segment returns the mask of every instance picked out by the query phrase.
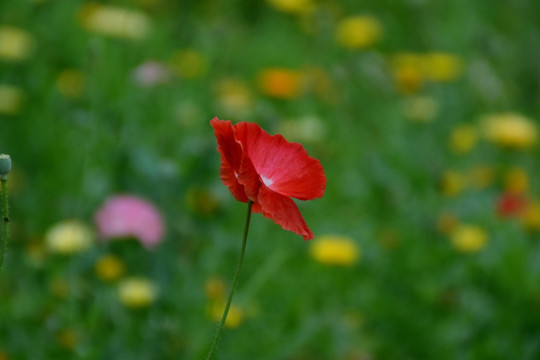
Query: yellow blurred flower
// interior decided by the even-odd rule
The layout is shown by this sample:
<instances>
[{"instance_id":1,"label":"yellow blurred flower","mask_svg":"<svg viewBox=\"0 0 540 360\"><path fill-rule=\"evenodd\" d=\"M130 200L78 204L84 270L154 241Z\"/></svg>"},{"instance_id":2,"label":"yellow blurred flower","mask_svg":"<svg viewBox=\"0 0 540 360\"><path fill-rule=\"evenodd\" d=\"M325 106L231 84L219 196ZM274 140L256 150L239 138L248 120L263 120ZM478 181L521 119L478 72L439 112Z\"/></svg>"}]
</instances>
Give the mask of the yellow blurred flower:
<instances>
[{"instance_id":1,"label":"yellow blurred flower","mask_svg":"<svg viewBox=\"0 0 540 360\"><path fill-rule=\"evenodd\" d=\"M0 360L8 360L9 358L6 352L4 352L1 348L0 351Z\"/></svg>"},{"instance_id":2,"label":"yellow blurred flower","mask_svg":"<svg viewBox=\"0 0 540 360\"><path fill-rule=\"evenodd\" d=\"M357 15L348 17L342 20L337 24L336 37L337 43L346 48L353 49L362 49L371 46L379 40L382 34L382 26L376 17Z\"/></svg>"},{"instance_id":3,"label":"yellow blurred flower","mask_svg":"<svg viewBox=\"0 0 540 360\"><path fill-rule=\"evenodd\" d=\"M504 178L504 186L506 191L513 194L520 194L524 193L527 189L529 184L529 178L526 171L522 168L515 167L517 168L510 169L505 175Z\"/></svg>"},{"instance_id":4,"label":"yellow blurred flower","mask_svg":"<svg viewBox=\"0 0 540 360\"><path fill-rule=\"evenodd\" d=\"M65 329L57 333L56 339L58 343L61 347L70 350L76 349L75 348L77 344L77 336L75 332L71 329Z\"/></svg>"},{"instance_id":5,"label":"yellow blurred flower","mask_svg":"<svg viewBox=\"0 0 540 360\"><path fill-rule=\"evenodd\" d=\"M123 262L117 257L113 255L105 255L98 260L95 265L95 269L97 276L101 279L105 281L114 281L124 274L125 270L125 266Z\"/></svg>"},{"instance_id":6,"label":"yellow blurred flower","mask_svg":"<svg viewBox=\"0 0 540 360\"><path fill-rule=\"evenodd\" d=\"M279 68L269 68L261 71L258 75L258 87L263 94L268 96L283 99L291 99L298 98L303 92L303 80L300 72L294 70Z\"/></svg>"},{"instance_id":7,"label":"yellow blurred flower","mask_svg":"<svg viewBox=\"0 0 540 360\"><path fill-rule=\"evenodd\" d=\"M463 67L462 60L458 57L449 53L433 52L422 54L410 53L405 52L393 55L390 60L390 64L397 88L401 92L407 94L415 93L419 91L425 81L440 82L448 82L456 79L461 75Z\"/></svg>"},{"instance_id":8,"label":"yellow blurred flower","mask_svg":"<svg viewBox=\"0 0 540 360\"><path fill-rule=\"evenodd\" d=\"M23 93L20 89L10 85L0 84L0 113L8 115L14 115L18 113L21 107L23 100Z\"/></svg>"},{"instance_id":9,"label":"yellow blurred flower","mask_svg":"<svg viewBox=\"0 0 540 360\"><path fill-rule=\"evenodd\" d=\"M133 308L140 308L147 307L155 301L157 297L157 288L155 284L149 280L144 278L134 277L126 279L119 283L118 288L118 295L120 300L126 307Z\"/></svg>"},{"instance_id":10,"label":"yellow blurred flower","mask_svg":"<svg viewBox=\"0 0 540 360\"><path fill-rule=\"evenodd\" d=\"M278 132L290 141L307 142L314 142L322 140L326 131L325 124L323 121L316 117L312 116L306 116L296 119L285 120L280 123Z\"/></svg>"},{"instance_id":11,"label":"yellow blurred flower","mask_svg":"<svg viewBox=\"0 0 540 360\"><path fill-rule=\"evenodd\" d=\"M11 26L0 26L0 58L12 61L18 61L27 58L33 46L33 40L31 35L27 31Z\"/></svg>"},{"instance_id":12,"label":"yellow blurred flower","mask_svg":"<svg viewBox=\"0 0 540 360\"><path fill-rule=\"evenodd\" d=\"M64 96L72 98L76 98L80 97L84 89L85 81L84 76L80 70L74 69L64 69L58 76L56 80L56 85L59 92Z\"/></svg>"},{"instance_id":13,"label":"yellow blurred flower","mask_svg":"<svg viewBox=\"0 0 540 360\"><path fill-rule=\"evenodd\" d=\"M409 96L404 100L403 107L403 113L405 117L413 121L422 122L427 122L431 121L437 116L438 110L439 105L436 99L426 96Z\"/></svg>"},{"instance_id":14,"label":"yellow blurred flower","mask_svg":"<svg viewBox=\"0 0 540 360\"><path fill-rule=\"evenodd\" d=\"M422 55L423 74L429 80L437 82L447 82L455 80L462 74L463 68L463 61L458 57L450 53L436 52L433 52Z\"/></svg>"},{"instance_id":15,"label":"yellow blurred flower","mask_svg":"<svg viewBox=\"0 0 540 360\"><path fill-rule=\"evenodd\" d=\"M90 248L94 240L94 234L91 228L83 222L76 220L68 220L57 224L48 230L45 236L45 242L48 250L54 253L65 254L72 254L80 252Z\"/></svg>"},{"instance_id":16,"label":"yellow blurred flower","mask_svg":"<svg viewBox=\"0 0 540 360\"><path fill-rule=\"evenodd\" d=\"M276 9L283 12L291 14L301 14L312 11L314 7L313 0L267 0L270 5Z\"/></svg>"},{"instance_id":17,"label":"yellow blurred flower","mask_svg":"<svg viewBox=\"0 0 540 360\"><path fill-rule=\"evenodd\" d=\"M451 132L449 144L452 151L457 154L465 154L471 151L475 146L477 142L478 136L476 127L472 125L468 124L462 124L457 127Z\"/></svg>"},{"instance_id":18,"label":"yellow blurred flower","mask_svg":"<svg viewBox=\"0 0 540 360\"><path fill-rule=\"evenodd\" d=\"M310 248L310 254L315 260L323 264L330 265L336 265L351 266L355 264L359 261L361 253L359 247L350 237L339 235L325 235L319 237L312 242Z\"/></svg>"},{"instance_id":19,"label":"yellow blurred flower","mask_svg":"<svg viewBox=\"0 0 540 360\"><path fill-rule=\"evenodd\" d=\"M536 231L540 230L540 203L536 201L527 205L524 212L522 220L524 227L528 230Z\"/></svg>"},{"instance_id":20,"label":"yellow blurred flower","mask_svg":"<svg viewBox=\"0 0 540 360\"><path fill-rule=\"evenodd\" d=\"M228 78L220 80L215 86L214 89L216 93L221 112L223 112L225 117L235 118L240 119L245 118L250 116L254 107L254 100L251 92L248 86L243 82L236 79Z\"/></svg>"},{"instance_id":21,"label":"yellow blurred flower","mask_svg":"<svg viewBox=\"0 0 540 360\"><path fill-rule=\"evenodd\" d=\"M477 252L481 250L487 245L488 237L487 233L480 227L475 225L460 225L451 233L450 238L451 242L455 249L461 252L468 253L472 253Z\"/></svg>"},{"instance_id":22,"label":"yellow blurred flower","mask_svg":"<svg viewBox=\"0 0 540 360\"><path fill-rule=\"evenodd\" d=\"M83 27L88 31L113 37L139 40L147 36L150 29L150 19L143 13L136 10L130 10L114 6L104 5L97 3L86 3L80 11L80 20Z\"/></svg>"},{"instance_id":23,"label":"yellow blurred flower","mask_svg":"<svg viewBox=\"0 0 540 360\"><path fill-rule=\"evenodd\" d=\"M441 180L441 191L443 195L450 197L455 196L462 192L465 188L467 184L467 179L465 175L459 172L452 170L448 170L443 173Z\"/></svg>"},{"instance_id":24,"label":"yellow blurred flower","mask_svg":"<svg viewBox=\"0 0 540 360\"><path fill-rule=\"evenodd\" d=\"M472 167L468 171L467 176L468 182L471 186L478 189L482 189L488 186L493 183L494 177L494 171L492 167L487 165L477 165Z\"/></svg>"},{"instance_id":25,"label":"yellow blurred flower","mask_svg":"<svg viewBox=\"0 0 540 360\"><path fill-rule=\"evenodd\" d=\"M214 277L212 277L205 282L205 291L206 295L210 300L215 301L221 301L225 299L226 291L226 285L222 279Z\"/></svg>"},{"instance_id":26,"label":"yellow blurred flower","mask_svg":"<svg viewBox=\"0 0 540 360\"><path fill-rule=\"evenodd\" d=\"M438 216L437 221L437 230L444 234L449 234L454 231L459 224L459 221L455 215L451 213L447 212L443 212Z\"/></svg>"},{"instance_id":27,"label":"yellow blurred flower","mask_svg":"<svg viewBox=\"0 0 540 360\"><path fill-rule=\"evenodd\" d=\"M498 145L511 148L524 149L529 148L535 144L537 140L537 127L531 120L517 113L508 112L508 113L493 114L484 117L482 124L484 135L488 140Z\"/></svg>"},{"instance_id":28,"label":"yellow blurred flower","mask_svg":"<svg viewBox=\"0 0 540 360\"><path fill-rule=\"evenodd\" d=\"M225 323L225 327L230 328L237 328L242 322L244 318L244 313L243 309L233 303L229 308L228 314ZM212 301L209 306L208 311L210 318L215 321L220 321L225 307L225 301Z\"/></svg>"},{"instance_id":29,"label":"yellow blurred flower","mask_svg":"<svg viewBox=\"0 0 540 360\"><path fill-rule=\"evenodd\" d=\"M200 52L194 49L184 49L174 54L170 62L171 66L181 77L188 78L197 78L202 76L206 73L208 65L206 57Z\"/></svg>"}]
</instances>

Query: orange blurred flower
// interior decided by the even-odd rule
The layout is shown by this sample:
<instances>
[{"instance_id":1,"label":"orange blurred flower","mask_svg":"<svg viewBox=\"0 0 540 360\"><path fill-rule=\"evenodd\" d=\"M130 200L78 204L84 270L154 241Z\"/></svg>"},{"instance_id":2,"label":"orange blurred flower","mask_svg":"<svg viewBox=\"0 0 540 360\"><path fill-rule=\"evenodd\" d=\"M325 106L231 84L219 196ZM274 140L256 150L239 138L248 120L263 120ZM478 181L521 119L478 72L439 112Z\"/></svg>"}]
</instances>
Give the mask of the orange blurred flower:
<instances>
[{"instance_id":1,"label":"orange blurred flower","mask_svg":"<svg viewBox=\"0 0 540 360\"><path fill-rule=\"evenodd\" d=\"M411 53L399 53L392 56L390 60L390 64L393 76L397 89L404 94L410 94L418 92L424 83L424 77L422 71L421 59L419 55Z\"/></svg>"},{"instance_id":2,"label":"orange blurred flower","mask_svg":"<svg viewBox=\"0 0 540 360\"><path fill-rule=\"evenodd\" d=\"M303 80L300 72L293 70L281 68L269 68L260 72L258 76L258 85L261 92L265 95L276 98L285 99L291 99L298 98L303 92Z\"/></svg>"}]
</instances>

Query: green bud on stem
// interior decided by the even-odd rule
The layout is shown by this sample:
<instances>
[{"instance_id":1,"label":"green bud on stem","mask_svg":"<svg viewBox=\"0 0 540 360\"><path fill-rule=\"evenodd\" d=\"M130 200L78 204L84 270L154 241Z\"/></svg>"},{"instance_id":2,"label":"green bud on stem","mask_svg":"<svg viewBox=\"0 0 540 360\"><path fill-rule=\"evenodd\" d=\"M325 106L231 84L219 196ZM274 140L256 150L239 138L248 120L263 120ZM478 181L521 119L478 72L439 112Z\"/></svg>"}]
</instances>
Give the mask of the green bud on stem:
<instances>
[{"instance_id":1,"label":"green bud on stem","mask_svg":"<svg viewBox=\"0 0 540 360\"><path fill-rule=\"evenodd\" d=\"M7 175L10 171L11 169L11 159L9 155L4 154L0 154L0 178L1 180L5 180L7 179Z\"/></svg>"}]
</instances>

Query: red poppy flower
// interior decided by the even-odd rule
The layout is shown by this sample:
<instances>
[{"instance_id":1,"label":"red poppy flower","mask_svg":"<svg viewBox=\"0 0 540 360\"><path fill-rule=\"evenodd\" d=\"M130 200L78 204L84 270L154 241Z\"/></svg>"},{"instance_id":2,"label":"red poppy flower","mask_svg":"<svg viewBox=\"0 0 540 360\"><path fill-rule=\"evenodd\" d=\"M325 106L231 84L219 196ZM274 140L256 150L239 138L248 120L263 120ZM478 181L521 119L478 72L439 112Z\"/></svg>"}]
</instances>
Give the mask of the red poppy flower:
<instances>
[{"instance_id":1,"label":"red poppy flower","mask_svg":"<svg viewBox=\"0 0 540 360\"><path fill-rule=\"evenodd\" d=\"M306 241L314 237L291 197L301 200L308 200L322 197L325 189L326 179L322 166L318 160L309 156L301 144L287 142L282 135L270 135L256 124L244 122L232 125L230 121L225 121L215 118L210 121L215 133L221 158L220 178L235 198L242 202L253 201L252 211L259 213L279 224L283 229L291 231L303 236Z\"/></svg>"},{"instance_id":2,"label":"red poppy flower","mask_svg":"<svg viewBox=\"0 0 540 360\"><path fill-rule=\"evenodd\" d=\"M523 213L527 205L527 200L522 196L518 194L504 193L498 200L496 207L497 214L501 217L506 218L512 217L519 216Z\"/></svg>"}]
</instances>

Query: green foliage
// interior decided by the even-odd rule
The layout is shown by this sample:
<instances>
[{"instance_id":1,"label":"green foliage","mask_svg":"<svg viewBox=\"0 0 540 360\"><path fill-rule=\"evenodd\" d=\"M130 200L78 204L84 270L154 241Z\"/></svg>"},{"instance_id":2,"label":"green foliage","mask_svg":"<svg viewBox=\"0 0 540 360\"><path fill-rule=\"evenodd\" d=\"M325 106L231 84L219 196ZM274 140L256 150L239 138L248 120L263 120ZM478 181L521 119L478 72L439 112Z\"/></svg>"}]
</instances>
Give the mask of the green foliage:
<instances>
[{"instance_id":1,"label":"green foliage","mask_svg":"<svg viewBox=\"0 0 540 360\"><path fill-rule=\"evenodd\" d=\"M235 201L219 178L219 156L209 120L214 116L235 121L255 121L269 131L302 143L323 164L328 181L323 199L298 204L308 225L316 235L337 234L352 238L363 254L359 262L345 266L320 264L310 253L311 244L259 215L253 217L240 283L234 302L243 313L238 327L224 330L216 359L538 359L540 355L540 245L536 226L521 213L496 214L500 196L512 192L534 205L540 190L537 145L509 146L484 138L482 117L491 114L523 114L535 132L540 114L539 73L540 5L533 1L494 2L476 1L314 1L312 10L288 14L271 5L277 1L183 1L161 0L115 1L114 6L135 11L149 23L147 32L139 22L134 33L112 34L90 27L88 18L99 9L117 9L81 1L0 1L0 34L5 26L23 30L30 40L19 59L6 55L8 41L0 36L0 152L11 156L13 166L7 180L10 193L10 241L0 279L0 359L201 359L208 351L217 320L208 315L212 300L205 290L211 278L231 279L240 247L245 207ZM58 254L45 245L47 230L68 219L79 219L97 231L93 215L109 196L120 193L136 194L150 200L161 211L167 227L163 242L150 252L136 241L96 242L90 249L72 255ZM334 35L344 18L369 14L381 24L381 38L360 49L341 46ZM157 288L157 298L149 306L135 309L124 306L118 296L118 285L128 276L149 279ZM487 236L487 244L475 252L465 252L453 243L453 230L463 224L477 225ZM472 147L460 153L450 145L452 133L463 124L472 126L477 137ZM118 278L104 281L95 266L104 255L114 255L126 268ZM433 53L450 55L457 72L425 60ZM286 82L263 83L263 74L271 68L286 71ZM399 53L422 57L421 64L396 65ZM150 63L158 78L141 80L141 65ZM517 168L526 175L522 187L508 174ZM459 174L457 184L448 182L448 170ZM108 29L118 19L107 18ZM291 91L278 97L272 91Z\"/></svg>"}]
</instances>

